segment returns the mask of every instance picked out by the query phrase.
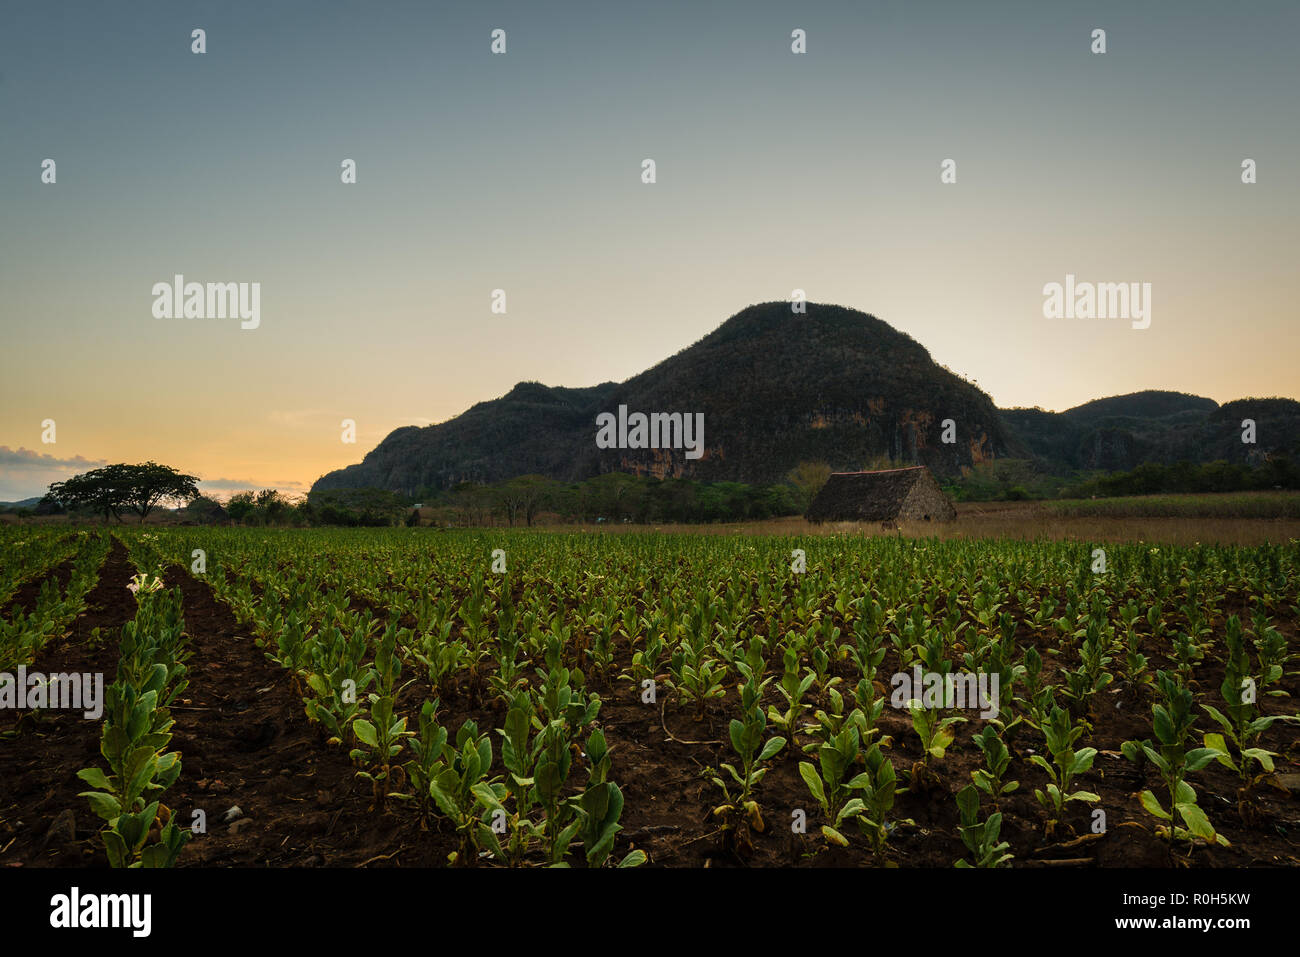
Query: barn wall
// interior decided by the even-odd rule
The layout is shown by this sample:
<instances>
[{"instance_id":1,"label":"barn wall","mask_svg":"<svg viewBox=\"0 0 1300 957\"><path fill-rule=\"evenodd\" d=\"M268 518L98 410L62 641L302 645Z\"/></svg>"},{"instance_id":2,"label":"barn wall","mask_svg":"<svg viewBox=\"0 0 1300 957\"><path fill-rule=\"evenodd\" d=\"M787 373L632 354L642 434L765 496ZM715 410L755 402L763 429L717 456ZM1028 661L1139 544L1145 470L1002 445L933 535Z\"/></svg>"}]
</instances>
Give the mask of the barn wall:
<instances>
[{"instance_id":1,"label":"barn wall","mask_svg":"<svg viewBox=\"0 0 1300 957\"><path fill-rule=\"evenodd\" d=\"M955 511L940 487L927 472L919 470L913 474L901 473L832 475L809 508L807 516L811 521L856 521L860 522L899 521L923 522L928 514L930 521L952 521L955 517Z\"/></svg>"},{"instance_id":2,"label":"barn wall","mask_svg":"<svg viewBox=\"0 0 1300 957\"><path fill-rule=\"evenodd\" d=\"M955 508L933 480L927 481L923 475L915 484L909 493L900 511L900 517L906 521L925 521L927 515L929 521L946 522L955 520L956 516Z\"/></svg>"}]
</instances>

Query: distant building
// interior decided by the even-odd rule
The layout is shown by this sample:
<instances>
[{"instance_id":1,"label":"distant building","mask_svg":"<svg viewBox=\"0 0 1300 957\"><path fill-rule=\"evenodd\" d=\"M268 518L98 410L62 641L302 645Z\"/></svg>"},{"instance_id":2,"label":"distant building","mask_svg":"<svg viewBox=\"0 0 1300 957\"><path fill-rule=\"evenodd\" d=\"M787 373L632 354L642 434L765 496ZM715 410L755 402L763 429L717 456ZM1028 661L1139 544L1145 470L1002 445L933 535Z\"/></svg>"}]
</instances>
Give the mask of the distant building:
<instances>
[{"instance_id":1,"label":"distant building","mask_svg":"<svg viewBox=\"0 0 1300 957\"><path fill-rule=\"evenodd\" d=\"M890 523L924 521L950 522L956 519L956 509L926 467L917 467L879 471L833 473L809 506L806 517L811 522L846 521Z\"/></svg>"}]
</instances>

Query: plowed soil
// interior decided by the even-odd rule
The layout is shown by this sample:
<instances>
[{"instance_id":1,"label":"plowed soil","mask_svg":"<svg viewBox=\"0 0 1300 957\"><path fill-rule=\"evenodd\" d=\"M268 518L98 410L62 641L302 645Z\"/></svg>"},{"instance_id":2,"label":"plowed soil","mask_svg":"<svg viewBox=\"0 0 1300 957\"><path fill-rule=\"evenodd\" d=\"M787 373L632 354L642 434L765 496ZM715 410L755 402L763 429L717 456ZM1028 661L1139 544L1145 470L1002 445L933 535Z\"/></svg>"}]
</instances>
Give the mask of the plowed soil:
<instances>
[{"instance_id":1,"label":"plowed soil","mask_svg":"<svg viewBox=\"0 0 1300 957\"><path fill-rule=\"evenodd\" d=\"M391 801L380 810L342 747L326 745L320 732L307 721L295 677L271 662L204 582L177 566L166 572L166 584L181 589L190 651L188 685L175 709L173 749L182 752L183 774L165 799L187 825L202 811L207 824L181 854L182 867L277 867L442 866L458 841L444 820L422 822L414 804ZM907 716L887 706L880 722L899 779L894 831L880 859L851 825L849 848L829 847L820 834L821 816L797 770L808 757L787 745L757 790L765 827L738 842L725 835L713 810L722 800L708 770L734 759L725 728L737 709L735 688L709 706L702 721L678 706L661 682L659 704L644 704L629 681L592 685L603 701L598 720L613 750L613 772L626 800L616 858L636 846L647 853L651 867L871 866L949 867L966 853L957 833L955 791L967 783L980 758L969 737L984 725L977 717L959 727L957 742L935 766L938 781L917 793L906 790L910 771L923 755ZM1194 777L1201 805L1232 846L1170 852L1135 799L1144 787L1163 795L1159 778L1118 755L1123 740L1150 736L1150 705L1121 685L1094 701L1092 744L1102 753L1076 786L1100 794L1105 833L1094 834L1093 807L1076 801L1050 838L1033 792L1046 778L1027 758L1044 747L1041 736L1026 728L1012 741L1016 754L1006 777L1022 787L1002 800L1003 832L1019 867L1247 867L1300 865L1300 804L1286 787L1261 783L1243 798L1235 773L1213 764ZM76 771L98 761L99 723L57 714L0 725L16 735L0 742L0 865L107 866L97 833L101 822L89 812ZM116 540L88 606L68 637L45 648L34 670L115 672L116 641L87 646L91 628L115 629L134 615L135 601L124 585L134 571ZM466 682L442 691L440 719L452 732L471 717L482 730L498 725L502 708ZM1296 728L1278 723L1268 744L1282 753L1277 770L1293 782L1299 769ZM406 674L412 681L399 700L399 711L410 716L434 693L423 676ZM1300 683L1288 677L1289 699L1264 699L1267 713L1293 713ZM1218 688L1223 666L1207 660L1196 673L1203 690ZM791 833L794 811L806 814L807 834ZM1154 668L1166 666L1164 649L1145 648ZM612 675L628 666L629 649L620 649ZM570 776L576 784L587 777L579 755ZM880 672L899 670L892 649ZM835 672L852 681L851 667L841 663Z\"/></svg>"}]
</instances>

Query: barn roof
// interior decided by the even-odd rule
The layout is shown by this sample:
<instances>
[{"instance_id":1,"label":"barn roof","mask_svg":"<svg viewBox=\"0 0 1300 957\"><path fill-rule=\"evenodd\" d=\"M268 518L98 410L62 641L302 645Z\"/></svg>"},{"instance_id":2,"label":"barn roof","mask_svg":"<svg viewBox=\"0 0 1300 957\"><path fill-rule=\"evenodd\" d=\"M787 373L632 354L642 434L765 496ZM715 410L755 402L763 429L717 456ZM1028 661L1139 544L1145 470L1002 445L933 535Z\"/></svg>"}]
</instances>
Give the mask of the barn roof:
<instances>
[{"instance_id":1,"label":"barn roof","mask_svg":"<svg viewBox=\"0 0 1300 957\"><path fill-rule=\"evenodd\" d=\"M809 507L807 518L812 521L860 520L867 521L887 521L896 517L917 482L926 479L933 482L924 466L888 470L832 473Z\"/></svg>"}]
</instances>

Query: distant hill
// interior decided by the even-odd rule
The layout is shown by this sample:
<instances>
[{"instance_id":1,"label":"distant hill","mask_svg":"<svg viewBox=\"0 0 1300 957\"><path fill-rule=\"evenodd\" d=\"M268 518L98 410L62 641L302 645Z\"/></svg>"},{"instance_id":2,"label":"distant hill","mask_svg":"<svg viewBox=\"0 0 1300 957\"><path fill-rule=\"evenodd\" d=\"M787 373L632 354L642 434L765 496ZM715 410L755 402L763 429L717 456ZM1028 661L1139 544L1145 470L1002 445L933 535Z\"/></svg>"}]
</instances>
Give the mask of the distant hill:
<instances>
[{"instance_id":1,"label":"distant hill","mask_svg":"<svg viewBox=\"0 0 1300 957\"><path fill-rule=\"evenodd\" d=\"M395 429L358 464L324 475L312 490L378 487L414 495L425 489L447 489L463 481L492 482L532 473L572 482L608 472L755 483L780 482L800 461L825 461L835 470L856 471L882 458L927 466L940 478L959 476L961 469L992 458L1031 458L1051 474L1066 475L1078 470L1126 471L1144 462L1256 461L1271 451L1300 454L1300 403L1290 399L1243 399L1220 406L1211 399L1169 391L1146 391L1094 400L1061 413L1021 408L999 410L978 387L935 363L922 345L875 317L841 306L808 304L806 315L793 314L787 301L750 306L689 347L625 382L570 389L523 381L501 398L481 402L446 423ZM704 455L689 460L683 451L596 447L597 416L624 406L629 412L704 413ZM1241 419L1257 421L1257 445L1241 443ZM956 423L956 443L940 441L945 419Z\"/></svg>"},{"instance_id":2,"label":"distant hill","mask_svg":"<svg viewBox=\"0 0 1300 957\"><path fill-rule=\"evenodd\" d=\"M1063 474L1076 469L1114 471L1128 470L1145 462L1173 463L1178 461L1205 462L1221 459L1237 463L1253 462L1267 453L1300 453L1300 402L1290 399L1242 399L1220 406L1211 399L1176 392L1146 391L1095 400L1060 413L1021 408L1001 410L1010 431L1050 471ZM1243 444L1241 422L1248 418L1256 421L1256 444Z\"/></svg>"},{"instance_id":3,"label":"distant hill","mask_svg":"<svg viewBox=\"0 0 1300 957\"><path fill-rule=\"evenodd\" d=\"M37 496L14 502L0 502L0 511L14 511L20 509L32 509L41 501L41 497Z\"/></svg>"},{"instance_id":4,"label":"distant hill","mask_svg":"<svg viewBox=\"0 0 1300 957\"><path fill-rule=\"evenodd\" d=\"M408 426L393 431L357 465L330 473L316 482L312 491L373 487L414 494L422 488L448 488L464 481L495 481L525 474L541 474L563 479L584 477L575 473L578 437L594 437L596 413L602 410L617 384L608 383L583 389L550 387L534 382L519 383L504 397L479 403L447 422L425 427Z\"/></svg>"},{"instance_id":5,"label":"distant hill","mask_svg":"<svg viewBox=\"0 0 1300 957\"><path fill-rule=\"evenodd\" d=\"M1203 416L1217 409L1218 405L1214 400L1178 392L1149 390L1124 395L1097 399L1068 410L1063 414L1079 425L1093 425L1106 420L1145 420L1165 418L1190 412Z\"/></svg>"},{"instance_id":6,"label":"distant hill","mask_svg":"<svg viewBox=\"0 0 1300 957\"><path fill-rule=\"evenodd\" d=\"M480 403L450 421L425 428L407 427L394 431L359 464L322 476L312 490L376 486L413 494L422 487L447 488L463 480L495 481L531 472L573 481L612 471L757 483L781 481L800 460L824 460L838 470L856 470L880 456L924 464L948 477L983 459L1028 453L1010 434L988 395L933 361L924 347L877 318L840 306L808 304L806 314L793 314L787 301L748 307L695 344L625 382L572 390L522 382L500 399ZM680 450L596 448L596 414L616 411L623 404L632 412L704 413L704 455L692 461ZM941 422L950 417L957 423L955 444L940 443Z\"/></svg>"}]
</instances>

